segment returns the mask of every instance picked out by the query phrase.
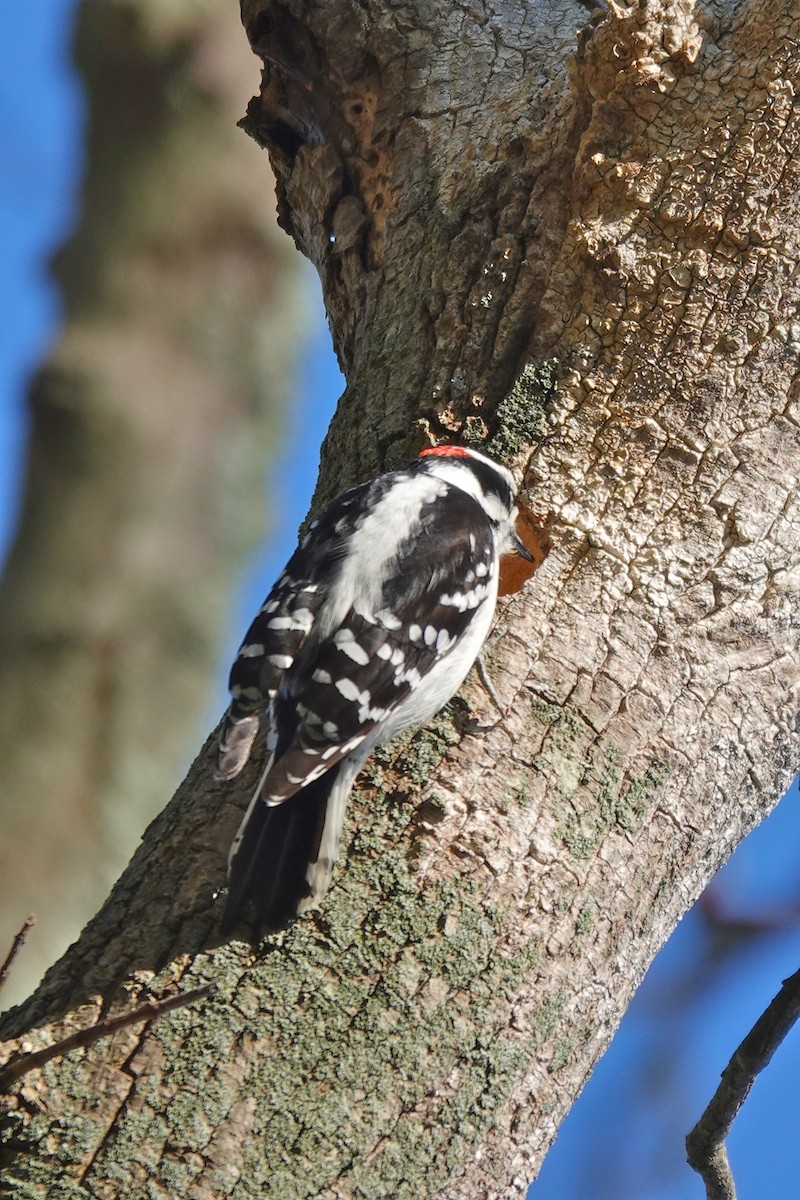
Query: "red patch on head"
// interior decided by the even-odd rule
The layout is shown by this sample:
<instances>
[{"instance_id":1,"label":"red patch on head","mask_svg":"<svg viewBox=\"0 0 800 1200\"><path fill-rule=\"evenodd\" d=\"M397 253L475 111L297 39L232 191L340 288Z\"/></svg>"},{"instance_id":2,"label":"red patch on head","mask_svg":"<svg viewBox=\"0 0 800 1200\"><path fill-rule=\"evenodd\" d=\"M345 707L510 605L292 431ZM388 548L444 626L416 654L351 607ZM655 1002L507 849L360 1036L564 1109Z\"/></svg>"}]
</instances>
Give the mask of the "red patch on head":
<instances>
[{"instance_id":1,"label":"red patch on head","mask_svg":"<svg viewBox=\"0 0 800 1200\"><path fill-rule=\"evenodd\" d=\"M464 447L452 445L440 445L425 449L420 452L419 457L427 456L458 457L466 457L470 453Z\"/></svg>"}]
</instances>

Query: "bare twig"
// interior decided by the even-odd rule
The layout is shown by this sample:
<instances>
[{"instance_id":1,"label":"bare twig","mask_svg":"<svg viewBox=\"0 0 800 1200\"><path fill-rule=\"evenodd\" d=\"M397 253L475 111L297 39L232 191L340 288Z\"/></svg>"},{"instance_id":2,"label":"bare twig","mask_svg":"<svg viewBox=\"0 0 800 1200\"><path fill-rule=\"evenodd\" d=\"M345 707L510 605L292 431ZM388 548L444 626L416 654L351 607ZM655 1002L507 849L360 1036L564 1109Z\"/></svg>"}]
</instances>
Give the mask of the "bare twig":
<instances>
[{"instance_id":1,"label":"bare twig","mask_svg":"<svg viewBox=\"0 0 800 1200\"><path fill-rule=\"evenodd\" d=\"M9 976L14 963L18 954L25 942L29 931L36 924L36 917L32 913L25 921L15 937L5 960L0 968L0 990L4 986Z\"/></svg>"},{"instance_id":2,"label":"bare twig","mask_svg":"<svg viewBox=\"0 0 800 1200\"><path fill-rule=\"evenodd\" d=\"M124 1014L102 1020L63 1039L48 1047L20 1056L0 1070L0 1092L4 1092L14 1083L30 1071L44 1065L54 1058L63 1056L75 1049L87 1047L121 1029L141 1021L154 1020L169 1012L214 994L218 985L212 982L161 1001L150 1001Z\"/></svg>"},{"instance_id":3,"label":"bare twig","mask_svg":"<svg viewBox=\"0 0 800 1200\"><path fill-rule=\"evenodd\" d=\"M734 1119L745 1100L758 1073L766 1067L773 1055L800 1015L800 970L783 982L781 989L737 1049L721 1076L721 1082L705 1111L686 1139L687 1157L690 1164L701 1176L705 1184L707 1200L736 1200L736 1191L724 1143Z\"/></svg>"}]
</instances>

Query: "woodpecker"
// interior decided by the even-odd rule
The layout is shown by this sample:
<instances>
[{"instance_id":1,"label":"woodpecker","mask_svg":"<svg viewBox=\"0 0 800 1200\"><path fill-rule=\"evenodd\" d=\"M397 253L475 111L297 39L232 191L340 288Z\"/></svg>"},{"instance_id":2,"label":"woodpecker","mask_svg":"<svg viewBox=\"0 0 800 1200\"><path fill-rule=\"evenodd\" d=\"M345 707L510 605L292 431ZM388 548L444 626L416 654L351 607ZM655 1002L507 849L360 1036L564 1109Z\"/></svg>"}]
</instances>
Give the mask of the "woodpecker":
<instances>
[{"instance_id":1,"label":"woodpecker","mask_svg":"<svg viewBox=\"0 0 800 1200\"><path fill-rule=\"evenodd\" d=\"M339 845L348 793L371 751L404 730L423 724L454 695L482 649L496 607L500 556L511 553L533 558L516 531L515 485L508 469L475 450L446 444L425 450L408 468L386 473L345 492L312 524L250 626L230 672L231 703L222 723L217 778L225 781L237 776L247 762L262 720L266 717L267 763L230 849L224 933L246 923L257 941L318 904L328 888Z\"/></svg>"}]
</instances>

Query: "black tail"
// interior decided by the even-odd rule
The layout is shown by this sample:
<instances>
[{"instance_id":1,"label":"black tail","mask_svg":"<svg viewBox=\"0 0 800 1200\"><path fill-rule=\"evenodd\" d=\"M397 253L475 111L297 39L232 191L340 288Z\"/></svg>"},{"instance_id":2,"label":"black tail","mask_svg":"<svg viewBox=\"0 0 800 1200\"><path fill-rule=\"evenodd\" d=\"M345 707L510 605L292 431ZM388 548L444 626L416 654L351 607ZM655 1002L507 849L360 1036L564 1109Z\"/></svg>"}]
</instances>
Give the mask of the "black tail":
<instances>
[{"instance_id":1,"label":"black tail","mask_svg":"<svg viewBox=\"0 0 800 1200\"><path fill-rule=\"evenodd\" d=\"M332 866L330 862L322 891L308 881L309 867L318 860L330 795L341 771L338 765L279 805L269 807L259 799L253 803L237 836L242 839L229 865L228 895L222 926L224 937L243 924L251 928L253 941L258 941L263 935L283 929L302 911L320 899L326 888Z\"/></svg>"}]
</instances>

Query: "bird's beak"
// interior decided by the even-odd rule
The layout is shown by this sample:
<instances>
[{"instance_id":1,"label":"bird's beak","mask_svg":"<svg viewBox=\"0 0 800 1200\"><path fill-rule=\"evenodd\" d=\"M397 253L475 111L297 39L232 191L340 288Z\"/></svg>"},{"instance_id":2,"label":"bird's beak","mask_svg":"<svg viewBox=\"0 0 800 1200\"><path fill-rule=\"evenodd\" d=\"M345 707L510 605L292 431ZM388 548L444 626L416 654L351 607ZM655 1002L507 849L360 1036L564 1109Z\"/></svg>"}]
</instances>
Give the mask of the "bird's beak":
<instances>
[{"instance_id":1,"label":"bird's beak","mask_svg":"<svg viewBox=\"0 0 800 1200\"><path fill-rule=\"evenodd\" d=\"M534 556L522 540L515 529L513 535L512 548L514 553L518 554L521 557L530 562L535 562Z\"/></svg>"}]
</instances>

